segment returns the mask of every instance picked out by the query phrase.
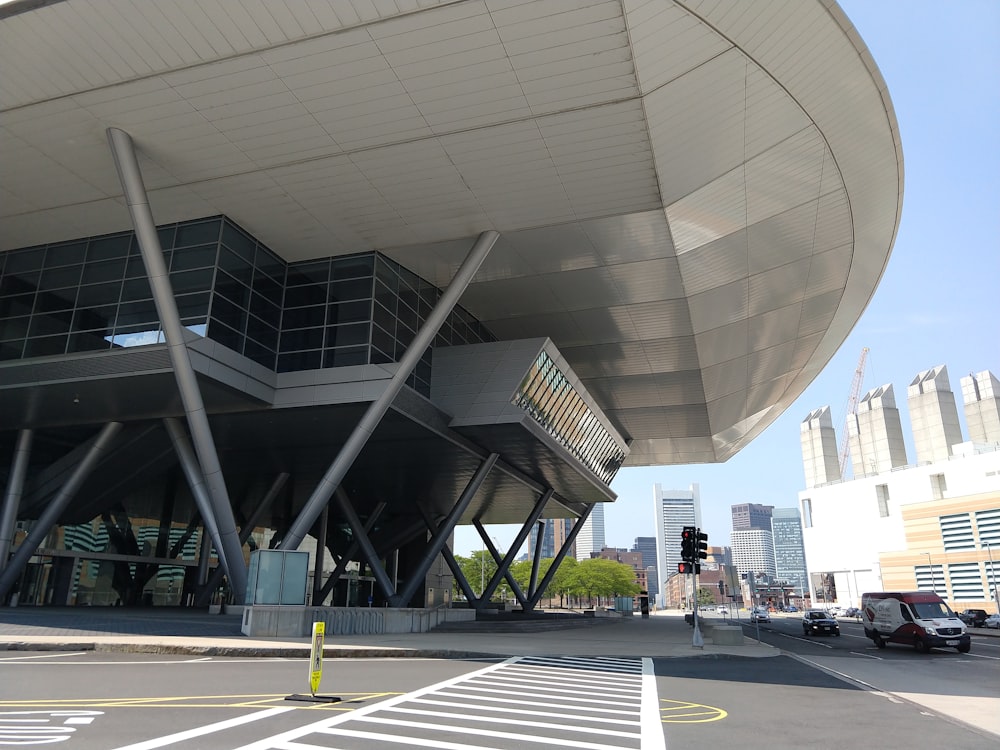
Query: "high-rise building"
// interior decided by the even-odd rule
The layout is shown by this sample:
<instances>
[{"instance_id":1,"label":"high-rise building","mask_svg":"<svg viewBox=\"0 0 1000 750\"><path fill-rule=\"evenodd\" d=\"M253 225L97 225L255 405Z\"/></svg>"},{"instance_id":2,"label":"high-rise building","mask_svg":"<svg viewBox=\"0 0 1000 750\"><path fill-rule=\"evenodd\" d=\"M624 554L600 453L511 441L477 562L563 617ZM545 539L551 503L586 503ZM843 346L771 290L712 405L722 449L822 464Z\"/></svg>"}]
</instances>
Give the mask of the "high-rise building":
<instances>
[{"instance_id":1,"label":"high-rise building","mask_svg":"<svg viewBox=\"0 0 1000 750\"><path fill-rule=\"evenodd\" d=\"M803 594L809 590L807 570L800 512L797 508L775 508L772 513L772 535L775 563L775 577L795 587L796 593Z\"/></svg>"},{"instance_id":2,"label":"high-rise building","mask_svg":"<svg viewBox=\"0 0 1000 750\"><path fill-rule=\"evenodd\" d=\"M632 549L642 554L643 558L643 564L646 570L647 586L651 581L655 587L655 581L658 581L657 550L657 542L656 537L636 537Z\"/></svg>"},{"instance_id":3,"label":"high-rise building","mask_svg":"<svg viewBox=\"0 0 1000 750\"><path fill-rule=\"evenodd\" d=\"M678 563L682 561L680 543L683 526L693 525L697 526L700 519L700 499L699 486L693 483L689 490L677 490L663 489L660 484L654 484L654 508L657 536L657 562L658 578L655 584L651 582L649 592L652 597L656 593L658 605L664 590L663 585L665 580L676 573Z\"/></svg>"},{"instance_id":4,"label":"high-rise building","mask_svg":"<svg viewBox=\"0 0 1000 750\"><path fill-rule=\"evenodd\" d=\"M908 387L908 404L917 463L946 460L952 455L952 447L963 442L955 396L951 389L946 366L940 366L918 374Z\"/></svg>"},{"instance_id":5,"label":"high-rise building","mask_svg":"<svg viewBox=\"0 0 1000 750\"><path fill-rule=\"evenodd\" d=\"M850 458L854 477L862 477L883 472L907 464L906 452L903 437L899 410L896 403L892 384L887 384L866 393L858 404L857 413L850 415L847 423Z\"/></svg>"},{"instance_id":6,"label":"high-rise building","mask_svg":"<svg viewBox=\"0 0 1000 750\"><path fill-rule=\"evenodd\" d=\"M543 519L542 545L540 559L554 558L561 549L573 525L573 519ZM528 554L529 558L533 557L536 546L536 542L538 534L538 523L530 531ZM574 549L569 549L568 555L575 556Z\"/></svg>"},{"instance_id":7,"label":"high-rise building","mask_svg":"<svg viewBox=\"0 0 1000 750\"><path fill-rule=\"evenodd\" d=\"M598 555L605 544L604 504L598 503L594 505L593 510L585 522L583 527L575 539L575 556L577 560L585 560Z\"/></svg>"},{"instance_id":8,"label":"high-rise building","mask_svg":"<svg viewBox=\"0 0 1000 750\"><path fill-rule=\"evenodd\" d=\"M772 577L776 576L775 557L772 533L770 529L758 529L734 530L731 535L731 543L734 564L741 575L745 575L749 579L751 575L765 574Z\"/></svg>"},{"instance_id":9,"label":"high-rise building","mask_svg":"<svg viewBox=\"0 0 1000 750\"><path fill-rule=\"evenodd\" d=\"M978 444L1000 443L1000 382L990 371L983 371L977 374L961 378L961 383L964 405L964 412L971 442Z\"/></svg>"},{"instance_id":10,"label":"high-rise building","mask_svg":"<svg viewBox=\"0 0 1000 750\"><path fill-rule=\"evenodd\" d=\"M839 463L839 453L829 405L809 413L800 426L800 436L806 487L812 487L842 479Z\"/></svg>"},{"instance_id":11,"label":"high-rise building","mask_svg":"<svg viewBox=\"0 0 1000 750\"><path fill-rule=\"evenodd\" d=\"M732 527L734 531L740 530L759 529L770 530L773 506L749 503L731 505Z\"/></svg>"}]
</instances>

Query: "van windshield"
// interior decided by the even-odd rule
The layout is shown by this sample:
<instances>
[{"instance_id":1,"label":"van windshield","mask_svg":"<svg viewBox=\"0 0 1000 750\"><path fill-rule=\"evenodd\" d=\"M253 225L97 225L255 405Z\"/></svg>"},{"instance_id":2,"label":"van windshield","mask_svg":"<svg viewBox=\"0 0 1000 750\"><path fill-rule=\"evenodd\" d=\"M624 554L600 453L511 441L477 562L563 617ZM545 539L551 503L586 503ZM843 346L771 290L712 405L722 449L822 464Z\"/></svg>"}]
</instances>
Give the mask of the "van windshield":
<instances>
[{"instance_id":1,"label":"van windshield","mask_svg":"<svg viewBox=\"0 0 1000 750\"><path fill-rule=\"evenodd\" d=\"M911 606L916 616L921 619L946 618L951 618L955 616L948 606L941 602L921 602L917 603L912 603Z\"/></svg>"}]
</instances>

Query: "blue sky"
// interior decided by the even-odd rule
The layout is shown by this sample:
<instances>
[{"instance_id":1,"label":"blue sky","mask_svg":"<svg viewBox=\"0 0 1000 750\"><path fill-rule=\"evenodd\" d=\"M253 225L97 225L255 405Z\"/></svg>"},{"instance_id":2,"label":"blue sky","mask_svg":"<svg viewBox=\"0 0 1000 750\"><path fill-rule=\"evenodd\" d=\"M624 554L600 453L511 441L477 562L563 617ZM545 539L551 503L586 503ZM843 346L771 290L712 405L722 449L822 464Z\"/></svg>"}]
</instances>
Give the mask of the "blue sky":
<instances>
[{"instance_id":1,"label":"blue sky","mask_svg":"<svg viewBox=\"0 0 1000 750\"><path fill-rule=\"evenodd\" d=\"M961 414L960 377L987 369L1000 376L1000 104L1000 2L996 0L964 0L949 3L927 0L841 0L840 4L868 46L887 83L899 125L903 149L905 181L901 223L888 268L866 312L831 361L797 401L747 448L725 463L622 469L612 484L619 500L605 507L606 544L630 548L636 536L654 536L653 484L681 490L699 484L704 528L711 544L729 544L730 505L746 501L793 508L804 485L798 427L809 411L829 404L840 439L853 377L862 348L869 347L861 392L892 382L908 440L909 416L906 407L906 388L917 373L944 364L958 398L964 436L969 437ZM470 527L456 530L455 553L465 555L481 546L477 533ZM513 539L517 527L494 526L489 531L504 548ZM913 461L913 446L908 442L908 458Z\"/></svg>"}]
</instances>

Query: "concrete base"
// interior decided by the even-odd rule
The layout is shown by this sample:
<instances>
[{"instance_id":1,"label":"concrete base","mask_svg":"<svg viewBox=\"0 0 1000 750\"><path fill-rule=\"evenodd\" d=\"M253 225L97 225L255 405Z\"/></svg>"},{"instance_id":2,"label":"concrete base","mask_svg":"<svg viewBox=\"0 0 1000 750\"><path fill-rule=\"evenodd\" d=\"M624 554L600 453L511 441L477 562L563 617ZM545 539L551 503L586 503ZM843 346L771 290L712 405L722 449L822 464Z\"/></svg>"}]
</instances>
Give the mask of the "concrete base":
<instances>
[{"instance_id":1,"label":"concrete base","mask_svg":"<svg viewBox=\"0 0 1000 750\"><path fill-rule=\"evenodd\" d=\"M739 626L715 625L711 630L711 637L714 645L731 645L740 646L744 644L743 628Z\"/></svg>"},{"instance_id":2,"label":"concrete base","mask_svg":"<svg viewBox=\"0 0 1000 750\"><path fill-rule=\"evenodd\" d=\"M470 609L431 608L361 608L258 605L244 606L241 630L244 635L255 637L307 637L311 635L313 622L324 622L326 636L337 635L361 635L426 632L439 625L447 622L475 620L476 612Z\"/></svg>"}]
</instances>

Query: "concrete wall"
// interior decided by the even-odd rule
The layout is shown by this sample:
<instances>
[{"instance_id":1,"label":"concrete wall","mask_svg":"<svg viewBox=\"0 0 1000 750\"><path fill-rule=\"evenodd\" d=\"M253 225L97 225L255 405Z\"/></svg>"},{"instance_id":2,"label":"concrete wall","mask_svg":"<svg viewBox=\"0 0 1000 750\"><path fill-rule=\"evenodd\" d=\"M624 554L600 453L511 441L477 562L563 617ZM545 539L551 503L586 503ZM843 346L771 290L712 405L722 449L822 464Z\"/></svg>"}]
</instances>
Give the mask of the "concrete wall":
<instances>
[{"instance_id":1,"label":"concrete wall","mask_svg":"<svg viewBox=\"0 0 1000 750\"><path fill-rule=\"evenodd\" d=\"M424 608L367 608L253 605L245 607L241 628L244 635L255 637L310 637L312 630L312 622L324 621L326 635L371 635L401 633L426 632L438 625L447 622L475 620L475 611L471 609Z\"/></svg>"}]
</instances>

